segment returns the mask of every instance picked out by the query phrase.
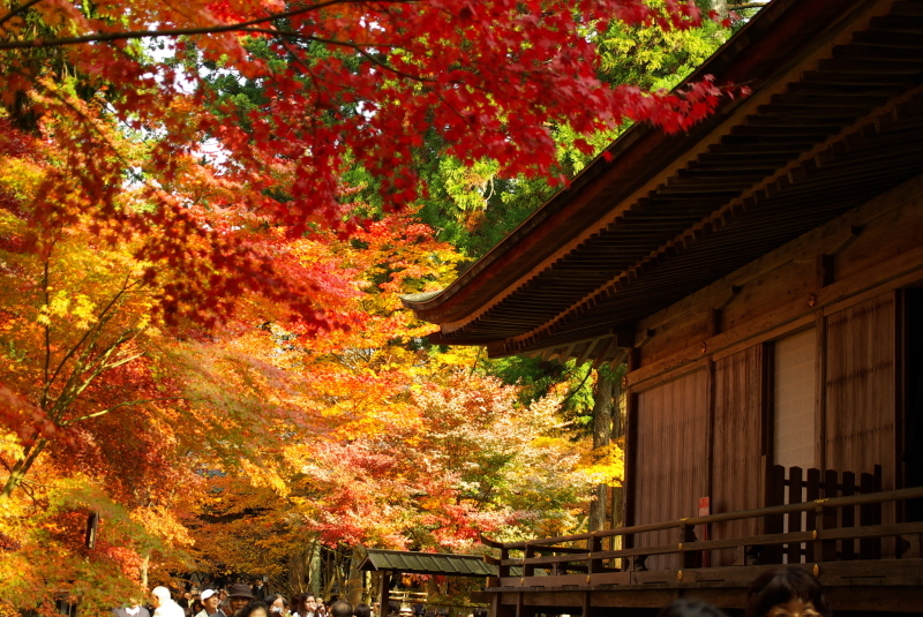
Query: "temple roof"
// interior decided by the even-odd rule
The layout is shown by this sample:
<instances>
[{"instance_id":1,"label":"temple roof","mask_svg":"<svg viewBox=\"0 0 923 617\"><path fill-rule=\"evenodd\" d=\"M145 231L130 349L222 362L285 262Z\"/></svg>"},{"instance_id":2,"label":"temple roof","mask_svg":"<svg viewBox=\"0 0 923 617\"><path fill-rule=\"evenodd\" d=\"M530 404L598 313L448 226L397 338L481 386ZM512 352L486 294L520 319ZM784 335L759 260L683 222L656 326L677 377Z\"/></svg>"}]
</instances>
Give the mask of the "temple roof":
<instances>
[{"instance_id":1,"label":"temple roof","mask_svg":"<svg viewBox=\"0 0 923 617\"><path fill-rule=\"evenodd\" d=\"M436 343L486 346L491 356L530 354L606 362L619 358L620 349L631 345L637 322L822 224L923 172L923 2L908 0L776 0L765 7L685 82L712 75L717 83L746 84L753 92L748 98L726 99L715 114L683 134L670 135L644 124L630 128L578 176L447 288L438 293L404 297L402 301L422 319L441 325Z\"/></svg>"}]
</instances>

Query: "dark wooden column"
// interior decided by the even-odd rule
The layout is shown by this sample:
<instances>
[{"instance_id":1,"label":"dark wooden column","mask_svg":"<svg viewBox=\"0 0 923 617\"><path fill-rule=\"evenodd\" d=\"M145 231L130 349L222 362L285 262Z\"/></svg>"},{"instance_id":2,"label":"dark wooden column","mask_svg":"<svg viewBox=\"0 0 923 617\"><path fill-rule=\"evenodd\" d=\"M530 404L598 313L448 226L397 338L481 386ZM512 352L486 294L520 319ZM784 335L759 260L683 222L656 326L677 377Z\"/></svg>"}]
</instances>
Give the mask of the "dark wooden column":
<instances>
[{"instance_id":1,"label":"dark wooden column","mask_svg":"<svg viewBox=\"0 0 923 617\"><path fill-rule=\"evenodd\" d=\"M380 604L379 615L376 617L388 617L389 613L389 601L390 595L389 593L391 577L391 570L381 570L381 577L379 599Z\"/></svg>"}]
</instances>

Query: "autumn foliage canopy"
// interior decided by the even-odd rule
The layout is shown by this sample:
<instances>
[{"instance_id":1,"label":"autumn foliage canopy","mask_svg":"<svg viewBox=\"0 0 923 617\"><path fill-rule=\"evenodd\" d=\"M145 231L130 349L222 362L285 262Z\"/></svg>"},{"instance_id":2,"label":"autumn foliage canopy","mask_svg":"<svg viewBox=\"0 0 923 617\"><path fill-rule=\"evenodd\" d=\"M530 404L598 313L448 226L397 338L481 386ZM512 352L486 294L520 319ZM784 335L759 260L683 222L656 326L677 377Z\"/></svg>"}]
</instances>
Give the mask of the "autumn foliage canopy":
<instances>
[{"instance_id":1,"label":"autumn foliage canopy","mask_svg":"<svg viewBox=\"0 0 923 617\"><path fill-rule=\"evenodd\" d=\"M344 176L364 174L377 185L383 209L394 210L414 201L423 191L414 170L420 158L450 153L464 161L496 159L504 174L548 174L555 164L551 123L567 124L584 136L627 120L650 120L673 132L691 125L713 108L721 92L707 81L680 93L645 93L632 86L613 87L598 80L593 37L610 20L658 23L667 28L684 28L701 19L694 4L667 2L667 8L652 9L640 0L519 1L397 0L377 2L334 1L299 3L265 0L172 3L104 1L81 5L67 0L39 0L10 5L0 20L0 75L6 104L36 118L55 114L65 125L52 136L67 153L73 183L65 218L89 211L110 243L144 235L135 254L151 262L181 264L185 275L166 286L159 300L170 319L191 318L210 324L231 310L230 299L246 286L289 303L307 320L323 318L310 301L312 284L292 280L272 268L273 254L229 231L282 226L287 237L297 237L316 225L336 225L348 234L364 214L350 199ZM227 74L252 86L258 94L228 93L216 85ZM59 207L54 178L42 190L44 208ZM145 208L124 208L116 198L130 189ZM114 132L135 134L129 144L114 137ZM162 274L153 265L146 274L148 283Z\"/></svg>"},{"instance_id":2,"label":"autumn foliage canopy","mask_svg":"<svg viewBox=\"0 0 923 617\"><path fill-rule=\"evenodd\" d=\"M711 112L725 91L706 80L672 94L610 85L599 79L596 39L612 20L683 30L703 19L693 3L628 0L413 0L289 2L281 0L1 1L0 6L0 418L0 458L7 471L0 496L0 599L46 609L52 596L30 597L38 581L61 580L58 591L100 606L135 589L141 573L166 576L193 552L229 561L228 530L204 522L239 520L247 499L275 505L266 527L327 542L369 542L392 546L457 547L486 530L544 525L534 504L560 514L551 531L566 531L581 479L537 473L574 450L553 435L553 399L523 409L513 389L467 370L472 359L425 348L426 328L398 309L397 294L436 289L451 279L458 255L413 216L429 190L419 173L420 163L445 155L469 165L488 160L506 177L557 175L554 127L568 126L577 149L591 154L590 137L626 121L650 121L668 131L683 130ZM102 512L109 530L95 549L81 548L87 513ZM235 476L248 479L241 502L229 499ZM394 513L366 526L355 522L369 511ZM543 490L542 496L511 487L515 477Z\"/></svg>"}]
</instances>

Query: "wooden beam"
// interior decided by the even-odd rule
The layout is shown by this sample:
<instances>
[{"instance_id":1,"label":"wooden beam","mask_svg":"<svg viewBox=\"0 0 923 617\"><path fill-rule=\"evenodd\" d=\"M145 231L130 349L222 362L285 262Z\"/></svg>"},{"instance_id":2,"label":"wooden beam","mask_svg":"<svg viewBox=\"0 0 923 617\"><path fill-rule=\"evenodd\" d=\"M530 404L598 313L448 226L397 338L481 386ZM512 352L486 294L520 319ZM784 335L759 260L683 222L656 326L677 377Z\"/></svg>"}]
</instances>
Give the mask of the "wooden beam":
<instances>
[{"instance_id":1,"label":"wooden beam","mask_svg":"<svg viewBox=\"0 0 923 617\"><path fill-rule=\"evenodd\" d=\"M379 591L379 599L380 605L379 617L387 617L389 614L389 608L390 596L389 592L390 588L390 579L391 572L388 570L384 570L380 572L381 577Z\"/></svg>"}]
</instances>

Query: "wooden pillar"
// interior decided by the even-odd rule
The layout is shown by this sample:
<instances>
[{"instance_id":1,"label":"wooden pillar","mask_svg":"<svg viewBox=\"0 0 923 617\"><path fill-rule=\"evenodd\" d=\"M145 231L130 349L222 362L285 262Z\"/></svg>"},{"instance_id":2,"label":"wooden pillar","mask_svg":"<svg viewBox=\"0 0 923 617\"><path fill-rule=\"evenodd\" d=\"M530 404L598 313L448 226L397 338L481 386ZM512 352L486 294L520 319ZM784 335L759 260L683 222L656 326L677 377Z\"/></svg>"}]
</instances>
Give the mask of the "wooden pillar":
<instances>
[{"instance_id":1,"label":"wooden pillar","mask_svg":"<svg viewBox=\"0 0 923 617\"><path fill-rule=\"evenodd\" d=\"M827 427L826 422L827 366L826 319L822 311L817 311L815 323L816 340L815 411L815 449L814 466L818 469L823 470L827 469L826 452Z\"/></svg>"},{"instance_id":2,"label":"wooden pillar","mask_svg":"<svg viewBox=\"0 0 923 617\"><path fill-rule=\"evenodd\" d=\"M512 606L502 604L502 593L494 593L491 600L490 617L515 617L517 612L517 608Z\"/></svg>"},{"instance_id":3,"label":"wooden pillar","mask_svg":"<svg viewBox=\"0 0 923 617\"><path fill-rule=\"evenodd\" d=\"M380 609L378 617L388 617L389 613L389 601L390 595L389 593L391 577L391 570L382 570L379 594Z\"/></svg>"}]
</instances>

